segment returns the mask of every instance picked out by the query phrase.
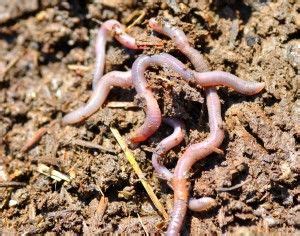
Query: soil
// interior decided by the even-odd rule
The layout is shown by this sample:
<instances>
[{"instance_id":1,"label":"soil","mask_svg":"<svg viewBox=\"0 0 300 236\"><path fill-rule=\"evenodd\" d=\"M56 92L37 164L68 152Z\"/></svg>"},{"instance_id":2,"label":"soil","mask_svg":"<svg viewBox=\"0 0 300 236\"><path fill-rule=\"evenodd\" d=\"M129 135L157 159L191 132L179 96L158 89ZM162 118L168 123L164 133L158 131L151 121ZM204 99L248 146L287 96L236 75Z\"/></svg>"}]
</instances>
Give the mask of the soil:
<instances>
[{"instance_id":1,"label":"soil","mask_svg":"<svg viewBox=\"0 0 300 236\"><path fill-rule=\"evenodd\" d=\"M22 182L15 186L0 187L0 229L7 234L67 233L72 234L89 234L113 232L126 233L161 233L165 231L167 224L154 207L111 132L109 127L116 127L124 137L143 122L144 114L141 101L135 95L135 91L115 88L111 91L107 102L116 101L133 102L137 106L113 108L105 106L81 124L63 127L58 122L50 124L86 102L91 92L91 76L95 57L94 50L95 36L100 23L109 19L117 19L128 26L143 12L145 17L127 31L143 43L155 39L164 43L164 47L151 47L142 51L128 50L113 40L107 44L106 71L128 69L139 55L168 52L192 67L188 60L180 53L169 39L153 33L146 24L149 19L157 16L167 19L180 28L188 35L191 44L200 51L210 63L212 69L230 72L246 80L261 81L266 83L265 91L255 96L245 96L223 87L217 89L221 99L226 137L221 147L225 154L214 154L194 166L191 176L191 197L209 196L215 198L219 204L213 209L202 213L188 212L182 234L199 235L219 235L223 233L238 235L251 235L273 233L298 234L300 226L300 195L299 182L300 162L297 153L300 130L299 117L299 101L297 97L297 79L299 82L300 56L299 30L300 26L300 5L294 0L251 0L237 1L187 0L177 4L175 0L162 1L107 0L97 1L81 1L77 0L61 1L35 0L31 1L5 0L0 2L0 183ZM164 163L170 168L174 168L177 158L181 156L188 144L202 141L208 134L207 114L202 88L193 86L182 81L170 71L164 71L153 68L148 70L147 77L164 115L181 119L186 125L185 141L178 147L168 153ZM151 152L162 139L173 131L163 124L158 132L146 142L132 149L147 179L167 211L171 212L173 193L166 183L158 179L151 164ZM70 181L58 181L38 172L42 164L70 177ZM21 153L24 143L42 127L48 127L40 141L27 152ZM76 144L73 140L82 140L101 145L105 150Z\"/></svg>"}]
</instances>

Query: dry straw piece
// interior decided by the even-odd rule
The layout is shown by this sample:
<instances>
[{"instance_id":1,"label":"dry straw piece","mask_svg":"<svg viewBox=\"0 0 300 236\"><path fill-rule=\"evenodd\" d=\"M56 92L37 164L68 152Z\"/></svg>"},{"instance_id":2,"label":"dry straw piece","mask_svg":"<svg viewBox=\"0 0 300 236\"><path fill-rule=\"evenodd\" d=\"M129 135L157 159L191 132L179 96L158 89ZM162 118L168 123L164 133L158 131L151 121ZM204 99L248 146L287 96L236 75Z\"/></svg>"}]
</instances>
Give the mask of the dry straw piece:
<instances>
[{"instance_id":1,"label":"dry straw piece","mask_svg":"<svg viewBox=\"0 0 300 236\"><path fill-rule=\"evenodd\" d=\"M133 154L129 149L124 140L117 129L112 127L110 127L111 131L124 152L126 157L131 165L133 169L138 176L141 182L152 201L153 203L160 213L164 218L166 221L168 218L168 214L165 210L163 206L159 201L152 188L148 183L145 178L143 173L135 159L134 155Z\"/></svg>"}]
</instances>

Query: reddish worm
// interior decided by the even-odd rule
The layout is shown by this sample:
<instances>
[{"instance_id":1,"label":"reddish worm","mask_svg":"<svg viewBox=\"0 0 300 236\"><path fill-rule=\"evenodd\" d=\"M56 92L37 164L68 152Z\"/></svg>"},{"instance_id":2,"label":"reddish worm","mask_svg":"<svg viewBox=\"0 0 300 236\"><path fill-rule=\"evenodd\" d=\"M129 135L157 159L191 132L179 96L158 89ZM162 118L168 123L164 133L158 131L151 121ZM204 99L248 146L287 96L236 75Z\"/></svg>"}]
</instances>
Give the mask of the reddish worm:
<instances>
[{"instance_id":1,"label":"reddish worm","mask_svg":"<svg viewBox=\"0 0 300 236\"><path fill-rule=\"evenodd\" d=\"M146 47L137 45L136 40L125 32L125 26L116 20L108 20L103 23L100 28L97 34L96 42L95 47L96 57L94 73L93 78L93 89L95 89L99 80L100 80L103 75L105 60L106 45L107 39L109 36L109 34L113 34L116 39L123 45L128 48L133 49L142 49Z\"/></svg>"},{"instance_id":2,"label":"reddish worm","mask_svg":"<svg viewBox=\"0 0 300 236\"><path fill-rule=\"evenodd\" d=\"M222 128L221 107L219 98L215 89L209 87L206 91L206 95L210 132L209 136L205 140L200 143L190 145L179 160L175 168L174 175L172 179L172 184L174 187L174 204L170 222L167 231L167 235L179 235L181 230L186 213L189 194L189 184L187 180L190 169L194 163L212 153L222 143L224 136L224 132ZM190 46L187 38L183 31L180 30L173 27L168 23L160 24L154 19L150 19L149 23L151 28L172 38L179 50L189 58L197 71L206 71L209 69L207 64L202 55L195 49ZM263 83L247 84L245 87L246 82L237 83L234 77L230 76L230 77L234 83L230 86L236 85L236 91L249 95L257 93L263 89L264 85ZM195 82L200 82L199 80L207 78L206 76L213 76L206 86L215 86L214 81L218 79L221 79L225 72L204 72L200 78L195 73Z\"/></svg>"},{"instance_id":3,"label":"reddish worm","mask_svg":"<svg viewBox=\"0 0 300 236\"><path fill-rule=\"evenodd\" d=\"M176 235L180 233L182 226L186 213L186 203L189 196L189 185L186 179L188 177L187 173L189 170L189 168L183 172L183 178L177 174L178 170L178 166L181 167L180 162L178 162L175 168L176 177L172 179L172 183L175 187L174 188L174 204L170 222L167 231L167 235ZM202 55L195 49L189 45L188 39L183 31L179 29L173 27L167 23L163 24L159 24L156 20L152 18L149 22L150 27L160 33L168 36L174 40L176 45L182 53L186 55L192 63L197 71L209 71L208 64ZM216 105L219 111L213 112L213 110L208 112L209 118L212 114L216 120L222 121L220 109L220 101L217 92L214 88L208 88L206 91L206 97L208 110ZM215 200L211 198L211 201L204 201L204 209L208 209L211 206L215 205ZM221 144L224 137L224 133L219 126L216 131L221 134L219 142ZM209 140L208 138L198 145L200 146L202 143L203 148L208 148L205 141ZM193 160L193 156L188 156L189 160ZM212 125L210 122L210 128L212 133ZM214 98L211 101L211 95ZM194 159L194 162L198 161ZM203 154L203 159L205 156Z\"/></svg>"},{"instance_id":4,"label":"reddish worm","mask_svg":"<svg viewBox=\"0 0 300 236\"><path fill-rule=\"evenodd\" d=\"M63 125L69 124L73 124L81 121L92 115L94 113L100 108L105 101L112 87L118 87L127 88L132 86L131 71L124 72L118 71L112 71L103 76L97 84L92 93L90 98L87 103L83 106L69 113L63 117L62 122Z\"/></svg>"},{"instance_id":5,"label":"reddish worm","mask_svg":"<svg viewBox=\"0 0 300 236\"><path fill-rule=\"evenodd\" d=\"M184 32L179 29L174 28L167 24L163 25L159 24L156 20L152 18L149 22L150 27L160 33L168 36L174 40L176 45L182 53L186 55L190 60L195 67L196 71L208 71L208 64L202 55L196 50L189 45L188 40ZM172 180L174 192L174 204L170 222L168 227L167 234L170 235L175 235L180 233L186 212L186 203L189 195L189 189L188 184L185 178L187 177L186 173L183 173L183 181L176 176ZM208 209L212 206L216 205L216 201L212 198L208 198L207 201L201 201L201 199L207 199L205 198L200 198L198 201L190 202L189 206L196 206L198 210L204 210ZM210 103L209 95L214 95L216 105L220 108L220 102L216 90L210 87L206 92L207 106L215 105ZM210 115L215 115L216 119L221 120L221 115L220 111ZM219 131L221 133L220 144L223 140L224 134L220 128ZM181 163L176 163L175 172L178 167L177 166ZM205 147L205 143L201 143ZM178 187L177 182L180 183Z\"/></svg>"},{"instance_id":6,"label":"reddish worm","mask_svg":"<svg viewBox=\"0 0 300 236\"><path fill-rule=\"evenodd\" d=\"M184 136L185 130L184 132L183 124L179 121L175 119L169 118L165 118L163 121L174 129L173 133L161 141L158 145L153 153L152 158L152 164L155 170L158 174L160 178L166 179L167 181L171 181L174 175L164 166L159 163L159 159L163 157L169 150L178 145L182 142ZM188 206L190 210L200 212L208 209L216 205L216 201L210 197L203 197L198 199L192 198L189 199ZM172 184L169 186L173 188Z\"/></svg>"},{"instance_id":7,"label":"reddish worm","mask_svg":"<svg viewBox=\"0 0 300 236\"><path fill-rule=\"evenodd\" d=\"M115 27L121 24L116 22L118 21L112 20L104 23L99 30L96 48L96 56L95 71L93 83L94 84L94 88L90 98L86 105L83 106L66 115L62 120L62 124L72 124L80 122L93 114L100 108L106 99L111 88L115 86L125 88L132 86L131 71L123 72L117 71L109 72L99 80L97 79L103 72L103 68L100 73L99 68L104 65L104 58L103 53L105 53L103 45L107 37L108 25L119 33L114 36L126 47L133 48L141 48L135 44L135 39ZM161 54L157 58L162 57L155 62L155 57L150 60L157 64L166 64L169 62L173 63L171 67L181 75L185 79L189 81L194 81L202 86L219 85L223 85L231 87L241 93L248 93L250 92L255 93L259 86L257 83L244 81L229 73L223 72L213 72L199 73L185 68L184 64L170 55L166 54ZM149 135L133 138L132 141L137 142L143 141L149 137L151 133ZM156 130L160 124L160 119L159 116L155 122L159 122L159 124L154 127L148 127L148 131L150 129ZM201 63L201 67L203 67L203 59L197 61ZM113 21L115 24L114 28L112 25ZM103 36L103 31L106 36ZM145 86L146 80L144 84Z\"/></svg>"},{"instance_id":8,"label":"reddish worm","mask_svg":"<svg viewBox=\"0 0 300 236\"><path fill-rule=\"evenodd\" d=\"M165 53L161 53L161 54L150 56L143 55L136 59L132 67L132 76L133 84L138 95L145 99L146 107L146 116L143 125L133 132L130 139L134 143L142 142L149 138L152 134L156 132L161 123L161 113L157 102L144 76L144 73L147 68L152 65L157 65L166 67L176 72L184 79L190 82L193 82L205 87L220 85L224 85L233 88L234 90L243 94L250 95L257 93L263 89L265 83L260 83L242 80L230 73L217 71L207 72L197 72L186 68L184 64L174 57Z\"/></svg>"},{"instance_id":9,"label":"reddish worm","mask_svg":"<svg viewBox=\"0 0 300 236\"><path fill-rule=\"evenodd\" d=\"M108 73L102 77L105 63L105 50L107 39L109 36L109 34L114 34L114 37L123 45L128 48L133 49L143 49L148 44L141 45L137 45L136 40L132 37L125 33L125 27L119 22L115 20L108 20L102 24L99 30L97 35L95 47L96 55L96 59L94 72L93 79L93 92L89 100L86 105L79 108L63 117L62 122L63 125L72 124L79 122L85 119L90 116L94 113L101 107L107 96L111 88L115 86L125 88L132 86L131 71L125 72L115 71ZM29 149L36 143L40 140L43 135L47 132L47 128L43 127L37 131L32 139L28 140L24 146L21 150L23 153ZM99 82L100 78L102 80Z\"/></svg>"}]
</instances>

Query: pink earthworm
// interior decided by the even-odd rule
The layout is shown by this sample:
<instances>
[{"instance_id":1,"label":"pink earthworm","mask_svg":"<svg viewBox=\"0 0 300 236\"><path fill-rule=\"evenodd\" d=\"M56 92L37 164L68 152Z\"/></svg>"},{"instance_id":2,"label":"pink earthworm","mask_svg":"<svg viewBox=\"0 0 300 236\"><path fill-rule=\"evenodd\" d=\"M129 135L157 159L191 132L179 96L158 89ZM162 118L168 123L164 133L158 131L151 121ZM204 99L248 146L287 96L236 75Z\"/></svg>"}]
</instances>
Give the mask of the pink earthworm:
<instances>
[{"instance_id":1,"label":"pink earthworm","mask_svg":"<svg viewBox=\"0 0 300 236\"><path fill-rule=\"evenodd\" d=\"M199 51L192 47L190 45L187 37L183 31L173 26L168 22L164 22L164 24L159 24L153 17L149 21L149 26L154 30L171 38L175 43L177 47L181 52L187 56L194 66L197 72L193 72L194 74L194 82L199 84L204 87L216 86L221 85L227 86L232 88L236 91L243 94L248 95L252 95L257 93L263 89L265 84L256 82L246 81L240 79L236 76L227 72L220 71L208 71L209 70L208 64L202 55ZM174 59L168 56L170 61ZM207 70L208 72L203 72Z\"/></svg>"},{"instance_id":2,"label":"pink earthworm","mask_svg":"<svg viewBox=\"0 0 300 236\"><path fill-rule=\"evenodd\" d=\"M136 143L144 141L149 138L152 134L156 132L159 127L161 123L161 112L157 102L150 88L147 84L146 80L144 76L144 73L147 67L151 64L150 57L144 55L137 58L134 62L132 68L132 74L133 84L138 95L145 99L146 107L146 116L143 125L133 132L130 138L130 142Z\"/></svg>"},{"instance_id":3,"label":"pink earthworm","mask_svg":"<svg viewBox=\"0 0 300 236\"><path fill-rule=\"evenodd\" d=\"M143 49L146 47L142 45L138 45L135 39L126 33L125 32L125 26L116 20L106 20L101 26L97 34L96 42L95 46L96 58L94 73L93 78L93 89L95 89L98 82L101 78L103 74L105 62L105 51L107 39L109 36L109 34L113 34L114 37L123 45L128 48L133 49Z\"/></svg>"},{"instance_id":4,"label":"pink earthworm","mask_svg":"<svg viewBox=\"0 0 300 236\"><path fill-rule=\"evenodd\" d=\"M136 59L132 67L132 75L133 83L138 95L144 98L146 103L146 117L143 125L136 130L131 136L131 140L134 144L145 140L153 134L157 130L161 123L161 113L156 100L144 77L144 73L147 68L152 65L157 65L164 66L175 71L184 79L188 81L193 82L206 87L220 85L228 86L243 94L250 95L259 92L264 86L264 84L250 81L245 81L227 72L196 72L185 67L184 64L174 57L166 53L161 53L161 54L150 56L151 57L143 55Z\"/></svg>"},{"instance_id":5,"label":"pink earthworm","mask_svg":"<svg viewBox=\"0 0 300 236\"><path fill-rule=\"evenodd\" d=\"M152 17L149 21L149 26L155 31L165 35L169 37L175 42L176 46L181 52L187 56L194 66L198 65L197 66L196 70L200 72L208 70L208 65L206 61L202 55L194 48L189 45L188 39L185 33L181 30L172 26L170 23L166 22L163 23L165 24L161 24L153 18ZM191 55L195 55L198 54L197 57Z\"/></svg>"},{"instance_id":6,"label":"pink earthworm","mask_svg":"<svg viewBox=\"0 0 300 236\"><path fill-rule=\"evenodd\" d=\"M103 76L103 72L105 63L105 54L106 42L108 37L110 33L123 45L128 48L133 49L142 49L146 47L137 45L136 40L125 32L125 27L121 23L116 20L108 20L103 23L100 28L97 34L96 42L95 47L96 55L96 59L93 80L93 91L91 96L89 100L86 105L79 108L63 117L62 122L63 125L77 123L85 119L90 116L98 110L102 105L107 97L109 92L111 88L115 86L125 88L132 86L131 71L124 72L116 71L110 72Z\"/></svg>"},{"instance_id":7,"label":"pink earthworm","mask_svg":"<svg viewBox=\"0 0 300 236\"><path fill-rule=\"evenodd\" d=\"M165 179L169 181L172 179L173 175L167 168L159 163L159 159L169 151L169 150L178 145L183 141L185 132L183 127L183 123L175 119L169 118L165 118L163 121L174 129L173 133L161 141L157 146L152 156L152 164L155 170L158 174L160 178Z\"/></svg>"},{"instance_id":8,"label":"pink earthworm","mask_svg":"<svg viewBox=\"0 0 300 236\"><path fill-rule=\"evenodd\" d=\"M185 130L184 132L183 123L175 119L169 118L164 118L164 122L169 125L174 129L173 133L159 143L152 156L152 164L155 170L159 175L159 177L167 180L171 181L173 177L173 173L164 166L159 163L159 158L166 154L169 150L178 145L183 141ZM216 205L216 201L210 197L203 197L198 199L192 198L188 201L188 206L190 210L200 212L204 211Z\"/></svg>"},{"instance_id":9,"label":"pink earthworm","mask_svg":"<svg viewBox=\"0 0 300 236\"><path fill-rule=\"evenodd\" d=\"M132 80L131 71L124 72L116 71L108 73L99 81L86 105L79 108L63 117L62 122L63 125L77 123L85 119L97 111L103 104L111 88L115 86L124 88L128 88L132 86ZM210 86L210 76L206 76L209 72L198 73L189 69L185 68L184 64L169 54L163 53L149 57L143 57L146 61L142 64L146 63L163 65L173 69L185 79L188 81L194 81L200 85L205 86ZM246 94L252 94L257 92L261 89L261 85L259 83L244 81L229 73L223 72L219 73L223 76L217 77L212 77L212 85L227 85L240 92ZM146 82L144 79L144 84L140 83L139 86L147 88ZM158 105L155 105L156 111L159 110ZM151 101L157 104L153 97ZM160 124L159 123L153 133L156 131ZM139 66L137 70L142 70ZM151 134L146 137L152 136L152 132ZM140 58L136 60L139 62Z\"/></svg>"},{"instance_id":10,"label":"pink earthworm","mask_svg":"<svg viewBox=\"0 0 300 236\"><path fill-rule=\"evenodd\" d=\"M179 160L175 168L174 178L172 180L174 188L174 205L170 221L167 232L167 235L177 235L180 233L186 213L187 205L189 194L189 185L187 179L188 174L190 169L194 163L210 154L222 143L224 136L224 132L222 129L221 107L219 98L216 89L211 87L206 89L206 93L207 107L209 115L210 134L209 134L208 138L201 142L190 146ZM153 18L148 21L151 28L160 33L168 36L173 39L176 45L181 52L187 56L194 66L197 72L194 75L195 81L203 86L215 86L225 77L229 78L227 86L232 87L239 92L249 95L257 93L264 87L263 83L252 83L246 85L246 81L240 81L236 77L225 72L208 72L200 73L198 72L209 71L208 64L202 55L195 49L189 45L188 39L183 31L172 26L168 23L160 24ZM207 209L215 200L211 198L206 201L202 199L197 199L195 206L199 206L199 201L203 201L202 206ZM190 206L192 205L190 200L188 204Z\"/></svg>"},{"instance_id":11,"label":"pink earthworm","mask_svg":"<svg viewBox=\"0 0 300 236\"><path fill-rule=\"evenodd\" d=\"M176 235L180 233L186 213L186 206L189 196L189 186L186 179L190 169L194 163L191 163L191 166L182 172L183 178L178 177L178 170L181 166L181 160L175 167L176 176L172 181L174 185L174 204L170 222L167 231L167 235ZM167 23L163 25L159 24L153 17L149 22L150 27L160 33L168 36L174 40L176 45L182 53L188 57L198 72L201 72L209 70L208 64L202 55L195 49L190 46L187 38L183 31L174 27ZM211 143L219 144L223 142L224 133L217 121L222 122L220 105L220 101L216 89L212 88L207 88L206 93L207 105L209 113L209 118L211 114L215 117L210 118L210 124L211 132L209 137L205 140L198 144L194 144L186 150L191 150L190 148L198 145L199 152L203 149L209 148L208 144ZM212 198L201 198L194 200L190 199L188 205L191 210L194 210L192 206L203 206L199 209L204 210L208 209L217 202ZM186 159L196 162L198 160L192 156L187 155ZM212 131L221 135L218 137L213 135ZM203 158L206 156L204 152L202 156ZM200 152L199 155L198 157L202 157ZM187 151L183 154L188 154ZM214 138L220 138L218 140ZM176 185L178 181L179 185Z\"/></svg>"},{"instance_id":12,"label":"pink earthworm","mask_svg":"<svg viewBox=\"0 0 300 236\"><path fill-rule=\"evenodd\" d=\"M195 49L190 46L187 38L185 34L182 30L176 28L167 23L163 25L159 24L153 17L149 22L150 27L156 31L160 33L168 36L174 40L176 45L179 49L184 54L188 57L194 66L196 70L200 72L205 71L209 69L206 61L202 55ZM175 190L174 193L174 203L173 210L171 214L171 220L168 227L167 234L170 235L175 235L180 233L185 216L186 212L186 205L189 194L187 184L187 180L186 183L183 183L187 188L180 187L183 185L178 186L174 185ZM191 210L194 210L192 206L203 206L199 209L207 209L214 205L216 201L212 198L209 198L205 201L206 198L202 198L198 199L193 200L190 199L188 205ZM210 87L206 92L207 98L207 106L211 106L209 97L211 93L215 98L215 103L220 107L220 102L216 90ZM217 119L221 120L221 115L219 111L219 114L215 114ZM205 147L205 142L201 142L200 144L204 144ZM220 143L222 142L223 138L221 138ZM180 178L179 183L182 181ZM181 165L178 162L177 165ZM176 179L172 180L176 182ZM175 169L179 167L176 166Z\"/></svg>"},{"instance_id":13,"label":"pink earthworm","mask_svg":"<svg viewBox=\"0 0 300 236\"><path fill-rule=\"evenodd\" d=\"M77 123L85 119L90 116L98 110L102 105L106 99L111 88L115 86L124 88L128 88L132 86L132 82L131 71L122 72L120 71L112 71L103 76L97 84L95 88L92 92L91 96L86 105L83 106L71 112L63 117L62 122L63 125L72 124Z\"/></svg>"},{"instance_id":14,"label":"pink earthworm","mask_svg":"<svg viewBox=\"0 0 300 236\"><path fill-rule=\"evenodd\" d=\"M186 213L189 196L189 184L188 180L189 172L194 163L214 152L215 149L219 147L223 140L224 136L224 132L222 128L221 109L219 97L214 89L210 88L206 90L206 96L210 131L209 136L202 142L190 145L179 159L174 171L174 175L172 179L172 184L174 187L174 205L170 221L167 232L167 235L177 235L180 233L182 226Z\"/></svg>"}]
</instances>

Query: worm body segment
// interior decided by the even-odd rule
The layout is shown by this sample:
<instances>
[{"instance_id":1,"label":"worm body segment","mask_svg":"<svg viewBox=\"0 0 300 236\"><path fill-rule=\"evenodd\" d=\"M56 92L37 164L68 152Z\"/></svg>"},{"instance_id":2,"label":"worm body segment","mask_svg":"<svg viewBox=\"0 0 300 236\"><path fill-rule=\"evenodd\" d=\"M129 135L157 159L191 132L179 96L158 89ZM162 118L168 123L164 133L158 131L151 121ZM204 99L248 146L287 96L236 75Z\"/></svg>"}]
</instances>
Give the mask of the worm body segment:
<instances>
[{"instance_id":1,"label":"worm body segment","mask_svg":"<svg viewBox=\"0 0 300 236\"><path fill-rule=\"evenodd\" d=\"M177 235L180 233L182 226L186 213L188 201L189 183L187 178L192 165L196 162L212 153L214 149L219 147L223 140L224 136L224 131L219 127L222 127L221 110L220 102L217 93L213 90L207 88L207 106L209 119L210 133L206 139L200 143L193 144L187 148L182 157L179 159L174 171L174 176L172 180L172 184L174 187L174 204L170 222L167 231L167 235Z\"/></svg>"},{"instance_id":2,"label":"worm body segment","mask_svg":"<svg viewBox=\"0 0 300 236\"><path fill-rule=\"evenodd\" d=\"M172 179L173 175L167 168L159 163L159 158L166 154L169 150L178 145L183 141L184 135L183 124L177 120L169 118L165 118L167 119L164 119L164 122L171 126L174 130L173 133L164 139L159 143L152 156L152 164L155 170L159 175L159 177L165 179L169 181Z\"/></svg>"},{"instance_id":3,"label":"worm body segment","mask_svg":"<svg viewBox=\"0 0 300 236\"><path fill-rule=\"evenodd\" d=\"M173 173L164 166L159 163L159 158L166 154L169 150L178 145L183 141L185 130L184 132L183 123L175 119L169 118L165 118L163 121L174 129L173 133L164 139L159 143L152 156L152 164L156 171L159 175L159 177L167 180L172 182ZM188 203L188 208L193 211L200 212L207 210L211 208L216 205L216 201L210 197L203 197L198 199L194 198L191 198ZM174 187L171 185L172 189Z\"/></svg>"},{"instance_id":4,"label":"worm body segment","mask_svg":"<svg viewBox=\"0 0 300 236\"><path fill-rule=\"evenodd\" d=\"M157 102L151 90L148 85L144 75L145 70L152 65L159 65L171 69L188 81L195 82L200 85L205 86L226 85L241 93L248 94L252 94L256 93L262 89L264 85L261 83L251 82L242 80L232 74L224 72L196 72L185 67L184 64L174 57L166 53L162 53L157 55L149 56L142 55L133 63L132 74L133 83L138 95L145 99L146 107L146 117L143 125L134 132L131 137L131 141L135 143L143 141L152 135L157 130L161 123L161 113ZM201 61L202 59L197 61Z\"/></svg>"},{"instance_id":5,"label":"worm body segment","mask_svg":"<svg viewBox=\"0 0 300 236\"><path fill-rule=\"evenodd\" d=\"M86 105L83 106L71 112L63 117L62 122L63 125L72 124L77 123L87 118L97 111L102 105L105 101L112 87L116 86L117 87L127 88L132 86L131 71L123 72L118 71L108 72L105 76L104 75L101 79L97 84L95 88L92 92L91 96Z\"/></svg>"},{"instance_id":6,"label":"worm body segment","mask_svg":"<svg viewBox=\"0 0 300 236\"><path fill-rule=\"evenodd\" d=\"M206 152L201 154L202 148L209 148L207 140L213 140L213 131L221 134L220 139L221 143L223 139L222 131L219 126L218 129L214 129L214 125L218 120L222 122L220 110L220 101L216 91L214 88L207 88L206 93L207 105L209 113L209 118L211 114L215 117L210 118L210 124L211 132L208 138L199 144L194 144L184 152L185 159L190 160L191 165L180 173L180 169L183 165L180 159L176 166L174 177L172 180L174 188L174 204L170 222L167 231L167 235L177 235L180 233L186 212L189 192L189 185L186 179L189 171L193 163L197 161L196 157L188 154L194 148L200 151L198 158L199 157L205 158ZM149 23L152 28L157 31L168 36L174 40L176 45L180 51L188 57L198 72L203 72L209 70L208 64L202 55L195 49L190 46L187 38L183 31L180 30L173 27L168 23L163 25L159 24L155 19L151 19ZM199 211L208 209L216 203L214 199L210 198L202 198L198 199L190 199L188 205L191 210L199 210ZM197 77L197 72L195 72L195 77Z\"/></svg>"},{"instance_id":7,"label":"worm body segment","mask_svg":"<svg viewBox=\"0 0 300 236\"><path fill-rule=\"evenodd\" d=\"M113 34L116 39L123 45L128 48L133 49L141 49L144 47L142 46L138 46L135 39L126 33L125 32L125 28L121 23L116 20L108 20L103 23L100 28L97 34L95 48L96 57L94 73L93 78L93 89L95 89L98 82L103 75L104 68L105 62L105 55L107 38L109 37L109 34Z\"/></svg>"},{"instance_id":8,"label":"worm body segment","mask_svg":"<svg viewBox=\"0 0 300 236\"><path fill-rule=\"evenodd\" d=\"M151 65L159 65L173 70L180 75L184 79L206 87L219 85L231 87L238 92L249 95L257 93L264 87L264 84L250 81L245 81L229 73L220 71L218 72L214 71L210 72L196 72L185 67L183 63L171 55L164 53L152 56L151 57L143 56L136 61L134 76L138 76L138 80L136 83L136 89L139 94L147 100L146 104L156 104L151 106L156 107L155 112L153 108L149 114L154 113L156 118L150 119L149 122L155 122L159 121L157 110L158 105L153 95L147 95L151 93L143 74L147 67ZM115 86L125 88L131 87L133 82L132 80L131 71L125 72L114 71L106 74L99 82L100 85L97 85L92 93L91 97L86 105L66 115L63 119L63 124L73 124L81 121L93 114L99 109L105 100L111 88ZM148 130L142 138L136 138L131 141L138 142L143 141L152 134L147 134ZM153 129L153 133L156 131L154 127L159 128L160 123L147 129Z\"/></svg>"},{"instance_id":9,"label":"worm body segment","mask_svg":"<svg viewBox=\"0 0 300 236\"><path fill-rule=\"evenodd\" d=\"M132 76L133 84L135 88L137 93L140 97L144 98L146 105L146 115L145 120L142 126L135 130L131 136L130 140L135 143L141 142L145 140L151 136L159 127L161 123L161 112L157 102L150 88L148 87L147 82L144 76L144 73L146 69L151 63L150 57L146 56L141 56L133 62L132 71Z\"/></svg>"}]
</instances>

